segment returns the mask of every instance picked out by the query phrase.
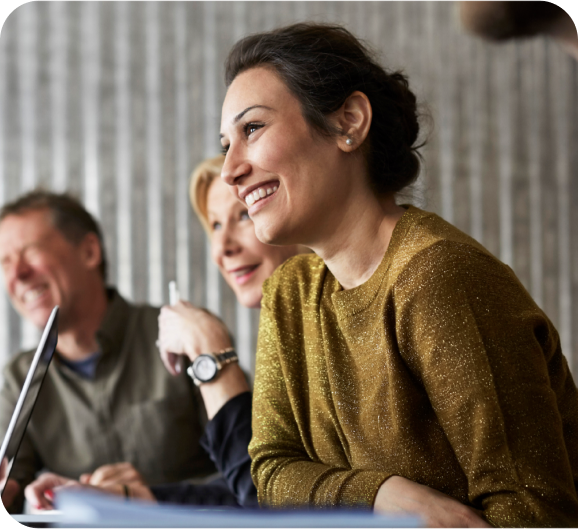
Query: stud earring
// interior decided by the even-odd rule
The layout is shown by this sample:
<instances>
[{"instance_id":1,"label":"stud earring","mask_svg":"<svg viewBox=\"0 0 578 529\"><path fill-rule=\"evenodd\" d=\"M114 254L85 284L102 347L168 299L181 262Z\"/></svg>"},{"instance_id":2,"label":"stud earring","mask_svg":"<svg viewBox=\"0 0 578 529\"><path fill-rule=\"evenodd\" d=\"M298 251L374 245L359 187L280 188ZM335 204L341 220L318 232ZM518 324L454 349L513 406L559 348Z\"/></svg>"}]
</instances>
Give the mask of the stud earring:
<instances>
[{"instance_id":1,"label":"stud earring","mask_svg":"<svg viewBox=\"0 0 578 529\"><path fill-rule=\"evenodd\" d=\"M353 145L353 140L351 138L347 138L345 143L349 146Z\"/></svg>"}]
</instances>

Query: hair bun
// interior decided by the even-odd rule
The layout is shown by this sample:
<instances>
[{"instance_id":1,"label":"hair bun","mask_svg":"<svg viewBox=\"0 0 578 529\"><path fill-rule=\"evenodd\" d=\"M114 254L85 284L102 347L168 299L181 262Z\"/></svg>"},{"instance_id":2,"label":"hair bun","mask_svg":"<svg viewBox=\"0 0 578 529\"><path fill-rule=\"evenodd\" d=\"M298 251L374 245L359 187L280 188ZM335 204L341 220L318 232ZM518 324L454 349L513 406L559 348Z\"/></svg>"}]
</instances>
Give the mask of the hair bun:
<instances>
[{"instance_id":1,"label":"hair bun","mask_svg":"<svg viewBox=\"0 0 578 529\"><path fill-rule=\"evenodd\" d=\"M415 144L419 135L419 127L416 98L409 88L407 77L401 72L388 72L379 64L367 47L342 26L312 23L300 23L243 38L233 47L226 62L225 80L228 86L242 71L259 66L269 66L273 68L300 103L305 120L316 131L328 137L341 134L331 123L329 116L341 107L347 98L355 91L361 91L367 96L372 106L373 118L364 151L373 188L379 194L395 193L412 183L419 173L420 158Z\"/></svg>"}]
</instances>

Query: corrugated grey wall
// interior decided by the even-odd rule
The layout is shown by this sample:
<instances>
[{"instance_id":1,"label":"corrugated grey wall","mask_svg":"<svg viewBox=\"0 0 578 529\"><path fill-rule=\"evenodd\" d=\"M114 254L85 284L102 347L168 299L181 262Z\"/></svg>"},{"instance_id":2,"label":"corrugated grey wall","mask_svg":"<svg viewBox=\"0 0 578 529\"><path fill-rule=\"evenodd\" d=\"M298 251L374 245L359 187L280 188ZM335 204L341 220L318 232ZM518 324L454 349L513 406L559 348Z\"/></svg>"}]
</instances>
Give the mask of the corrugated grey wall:
<instances>
[{"instance_id":1,"label":"corrugated grey wall","mask_svg":"<svg viewBox=\"0 0 578 529\"><path fill-rule=\"evenodd\" d=\"M221 68L229 47L242 35L302 20L341 22L380 51L387 66L404 68L421 100L427 102L436 124L425 152L426 167L414 193L415 199L475 237L512 268L559 329L565 354L576 370L578 366L578 225L577 124L578 120L576 63L545 39L492 46L461 33L453 2L129 2L38 2L20 6L7 20L0 36L0 203L10 199L38 184L59 190L68 189L78 194L103 224L111 266L111 280L124 295L136 301L160 304L167 301L167 282L175 278L190 300L220 313L237 337L244 367L252 369L257 315L239 307L209 259L204 235L187 202L188 175L198 161L219 151L218 135L220 107L225 91ZM36 332L20 322L4 295L0 300L0 362L36 340Z\"/></svg>"}]
</instances>

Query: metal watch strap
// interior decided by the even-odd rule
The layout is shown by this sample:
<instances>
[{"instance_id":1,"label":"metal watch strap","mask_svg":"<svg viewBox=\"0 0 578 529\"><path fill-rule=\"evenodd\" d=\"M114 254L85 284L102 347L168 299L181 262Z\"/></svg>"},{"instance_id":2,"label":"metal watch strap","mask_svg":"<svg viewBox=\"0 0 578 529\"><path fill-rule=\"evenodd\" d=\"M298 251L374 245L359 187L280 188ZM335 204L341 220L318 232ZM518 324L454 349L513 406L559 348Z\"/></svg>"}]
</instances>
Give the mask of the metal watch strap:
<instances>
[{"instance_id":1,"label":"metal watch strap","mask_svg":"<svg viewBox=\"0 0 578 529\"><path fill-rule=\"evenodd\" d=\"M194 381L195 385L199 386L207 382L211 382L217 378L223 367L231 363L238 362L238 357L234 348L229 348L217 352L204 354L199 356L192 365L187 368L187 373ZM204 381L197 378L195 374L194 367L199 358L205 357L209 356L215 361L217 370L213 378Z\"/></svg>"},{"instance_id":2,"label":"metal watch strap","mask_svg":"<svg viewBox=\"0 0 578 529\"><path fill-rule=\"evenodd\" d=\"M219 363L221 368L229 363L238 362L238 357L236 352L234 348L229 348L216 353L212 353Z\"/></svg>"}]
</instances>

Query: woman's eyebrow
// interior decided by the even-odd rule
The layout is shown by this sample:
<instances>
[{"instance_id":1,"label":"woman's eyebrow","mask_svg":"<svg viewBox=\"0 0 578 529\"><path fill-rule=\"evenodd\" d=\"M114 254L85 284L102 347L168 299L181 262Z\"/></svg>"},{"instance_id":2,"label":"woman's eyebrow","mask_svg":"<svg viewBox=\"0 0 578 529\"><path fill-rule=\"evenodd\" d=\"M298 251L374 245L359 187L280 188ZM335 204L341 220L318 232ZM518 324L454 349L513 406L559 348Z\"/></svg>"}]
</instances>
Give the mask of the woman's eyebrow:
<instances>
[{"instance_id":1,"label":"woman's eyebrow","mask_svg":"<svg viewBox=\"0 0 578 529\"><path fill-rule=\"evenodd\" d=\"M248 107L235 116L233 122L236 123L248 112L253 109L257 108L261 108L269 110L273 110L271 108L264 105L254 105L249 107Z\"/></svg>"},{"instance_id":2,"label":"woman's eyebrow","mask_svg":"<svg viewBox=\"0 0 578 529\"><path fill-rule=\"evenodd\" d=\"M268 110L273 110L272 108L264 105L253 105L249 107L248 107L235 116L233 120L233 123L238 123L246 113L256 108L262 108ZM220 139L224 138L224 134L221 133L219 136Z\"/></svg>"}]
</instances>

